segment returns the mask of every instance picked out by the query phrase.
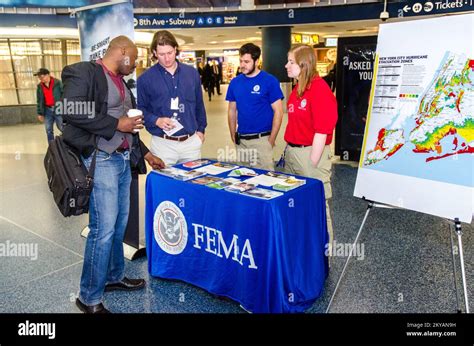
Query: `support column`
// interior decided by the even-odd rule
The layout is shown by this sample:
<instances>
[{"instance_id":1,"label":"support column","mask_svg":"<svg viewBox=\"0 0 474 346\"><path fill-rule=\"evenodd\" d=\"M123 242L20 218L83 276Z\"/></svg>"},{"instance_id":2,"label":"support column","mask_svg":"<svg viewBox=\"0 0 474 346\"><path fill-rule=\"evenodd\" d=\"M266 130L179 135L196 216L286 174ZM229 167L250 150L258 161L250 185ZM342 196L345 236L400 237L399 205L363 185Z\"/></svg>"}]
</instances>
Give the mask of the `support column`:
<instances>
[{"instance_id":1,"label":"support column","mask_svg":"<svg viewBox=\"0 0 474 346\"><path fill-rule=\"evenodd\" d=\"M284 67L287 62L287 54L291 46L291 27L288 26L284 27L262 27L262 46L263 64L262 69L276 77L281 82L288 82L290 81L287 75L285 67Z\"/></svg>"},{"instance_id":2,"label":"support column","mask_svg":"<svg viewBox=\"0 0 474 346\"><path fill-rule=\"evenodd\" d=\"M291 80L289 79L285 67L287 60L287 55L291 45L291 27L287 26L285 27L262 27L262 56L263 58L262 69L276 77L280 82L280 86L284 96L283 107L284 111L287 112L286 106L288 98L292 90Z\"/></svg>"}]
</instances>

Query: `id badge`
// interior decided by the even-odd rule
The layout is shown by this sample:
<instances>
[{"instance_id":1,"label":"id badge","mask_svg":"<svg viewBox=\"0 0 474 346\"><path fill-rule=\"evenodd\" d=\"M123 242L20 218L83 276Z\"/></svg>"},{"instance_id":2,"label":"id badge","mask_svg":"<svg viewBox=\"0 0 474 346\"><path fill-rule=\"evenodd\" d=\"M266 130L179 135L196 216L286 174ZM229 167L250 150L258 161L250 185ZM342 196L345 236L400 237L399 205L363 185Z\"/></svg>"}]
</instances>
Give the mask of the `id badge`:
<instances>
[{"instance_id":1,"label":"id badge","mask_svg":"<svg viewBox=\"0 0 474 346\"><path fill-rule=\"evenodd\" d=\"M173 110L179 110L179 97L175 97L177 98L171 98L171 104L170 109Z\"/></svg>"}]
</instances>

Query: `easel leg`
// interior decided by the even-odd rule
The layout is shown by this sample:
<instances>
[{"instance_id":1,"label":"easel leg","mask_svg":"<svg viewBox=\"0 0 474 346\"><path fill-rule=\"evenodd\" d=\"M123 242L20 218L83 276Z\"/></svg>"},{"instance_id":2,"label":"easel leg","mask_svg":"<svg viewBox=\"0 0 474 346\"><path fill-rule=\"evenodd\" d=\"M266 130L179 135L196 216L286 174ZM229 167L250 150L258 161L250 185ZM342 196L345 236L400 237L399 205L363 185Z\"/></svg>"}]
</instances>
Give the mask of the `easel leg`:
<instances>
[{"instance_id":1,"label":"easel leg","mask_svg":"<svg viewBox=\"0 0 474 346\"><path fill-rule=\"evenodd\" d=\"M449 221L450 224L449 229L449 234L451 243L452 257L453 271L455 290L456 295L457 311L459 313L463 312L462 311L460 307L459 296L458 292L457 279L457 274L455 256L455 251L453 239L452 235L451 222Z\"/></svg>"},{"instance_id":2,"label":"easel leg","mask_svg":"<svg viewBox=\"0 0 474 346\"><path fill-rule=\"evenodd\" d=\"M357 243L370 211L374 205L374 203L373 202L369 202L366 213L363 220L355 239L355 240L351 247L349 255L347 258L341 274L340 275L337 283L330 300L328 306L326 310L326 313L328 313L331 307L334 298L336 294L341 281L345 273L347 267Z\"/></svg>"},{"instance_id":3,"label":"easel leg","mask_svg":"<svg viewBox=\"0 0 474 346\"><path fill-rule=\"evenodd\" d=\"M461 224L458 218L456 218L455 221L455 231L457 235L458 241L459 250L459 254L461 266L461 270L463 286L464 296L465 303L466 313L469 313L469 305L467 291L467 287L465 271L462 242L462 233Z\"/></svg>"}]
</instances>

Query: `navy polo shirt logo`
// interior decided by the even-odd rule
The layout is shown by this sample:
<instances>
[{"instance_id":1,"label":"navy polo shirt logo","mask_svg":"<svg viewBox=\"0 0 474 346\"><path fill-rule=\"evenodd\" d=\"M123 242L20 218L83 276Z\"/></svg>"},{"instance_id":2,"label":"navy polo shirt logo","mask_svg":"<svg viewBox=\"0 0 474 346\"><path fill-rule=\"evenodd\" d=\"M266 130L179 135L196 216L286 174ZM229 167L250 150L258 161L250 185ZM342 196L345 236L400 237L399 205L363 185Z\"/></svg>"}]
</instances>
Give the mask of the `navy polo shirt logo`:
<instances>
[{"instance_id":1,"label":"navy polo shirt logo","mask_svg":"<svg viewBox=\"0 0 474 346\"><path fill-rule=\"evenodd\" d=\"M253 91L250 93L255 94L260 94L260 87L258 84L253 87Z\"/></svg>"}]
</instances>

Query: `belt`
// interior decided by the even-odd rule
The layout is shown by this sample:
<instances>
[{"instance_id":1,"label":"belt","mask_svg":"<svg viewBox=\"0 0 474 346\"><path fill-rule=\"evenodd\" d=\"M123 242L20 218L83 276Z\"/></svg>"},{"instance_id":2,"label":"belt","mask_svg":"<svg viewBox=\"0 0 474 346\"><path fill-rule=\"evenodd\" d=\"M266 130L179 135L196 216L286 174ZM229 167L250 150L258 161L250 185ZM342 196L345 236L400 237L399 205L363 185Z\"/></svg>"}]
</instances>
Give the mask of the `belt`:
<instances>
[{"instance_id":1,"label":"belt","mask_svg":"<svg viewBox=\"0 0 474 346\"><path fill-rule=\"evenodd\" d=\"M260 138L265 136L269 136L271 133L271 131L267 131L269 132L264 132L256 134L247 135L239 134L239 137L242 139L248 140Z\"/></svg>"},{"instance_id":2,"label":"belt","mask_svg":"<svg viewBox=\"0 0 474 346\"><path fill-rule=\"evenodd\" d=\"M176 137L172 136L169 136L165 134L160 134L156 136L170 140L181 142L186 140L193 136L195 134L189 134L181 136Z\"/></svg>"},{"instance_id":3,"label":"belt","mask_svg":"<svg viewBox=\"0 0 474 346\"><path fill-rule=\"evenodd\" d=\"M290 143L289 142L287 143L290 147L294 147L301 148L312 146L310 145L301 145Z\"/></svg>"}]
</instances>

